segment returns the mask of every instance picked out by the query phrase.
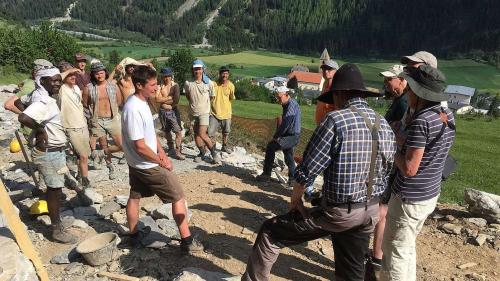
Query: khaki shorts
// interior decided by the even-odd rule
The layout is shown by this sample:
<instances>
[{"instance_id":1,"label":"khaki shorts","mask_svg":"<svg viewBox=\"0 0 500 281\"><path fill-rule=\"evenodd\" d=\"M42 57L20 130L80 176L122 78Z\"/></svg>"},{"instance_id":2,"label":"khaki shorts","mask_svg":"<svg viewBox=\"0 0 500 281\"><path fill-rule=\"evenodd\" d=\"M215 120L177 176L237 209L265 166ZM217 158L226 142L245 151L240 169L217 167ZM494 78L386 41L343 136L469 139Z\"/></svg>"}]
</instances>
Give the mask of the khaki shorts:
<instances>
[{"instance_id":1,"label":"khaki shorts","mask_svg":"<svg viewBox=\"0 0 500 281\"><path fill-rule=\"evenodd\" d=\"M89 136L89 132L87 127L82 127L84 128L70 128L66 129L66 133L71 144L74 150L78 156L82 155L87 156L89 156L91 151L90 152Z\"/></svg>"},{"instance_id":2,"label":"khaki shorts","mask_svg":"<svg viewBox=\"0 0 500 281\"><path fill-rule=\"evenodd\" d=\"M222 133L226 135L230 133L231 129L231 119L217 119L214 115L210 115L209 119L209 123L208 134L211 137L215 137L219 127L221 127L222 131Z\"/></svg>"},{"instance_id":3,"label":"khaki shorts","mask_svg":"<svg viewBox=\"0 0 500 281\"><path fill-rule=\"evenodd\" d=\"M195 116L191 116L191 121L193 121L195 127L200 126L208 126L209 124L209 118L210 114L201 114L203 115Z\"/></svg>"},{"instance_id":4,"label":"khaki shorts","mask_svg":"<svg viewBox=\"0 0 500 281\"><path fill-rule=\"evenodd\" d=\"M93 136L98 138L104 136L107 134L111 136L121 135L121 128L120 119L119 117L116 117L112 118L98 118L96 123L93 123L91 130Z\"/></svg>"},{"instance_id":5,"label":"khaki shorts","mask_svg":"<svg viewBox=\"0 0 500 281\"><path fill-rule=\"evenodd\" d=\"M163 203L172 203L176 202L184 197L184 193L176 175L173 172L159 166L148 169L137 169L129 166L130 190L130 198L135 199L139 199L145 197L150 197L157 195Z\"/></svg>"}]
</instances>

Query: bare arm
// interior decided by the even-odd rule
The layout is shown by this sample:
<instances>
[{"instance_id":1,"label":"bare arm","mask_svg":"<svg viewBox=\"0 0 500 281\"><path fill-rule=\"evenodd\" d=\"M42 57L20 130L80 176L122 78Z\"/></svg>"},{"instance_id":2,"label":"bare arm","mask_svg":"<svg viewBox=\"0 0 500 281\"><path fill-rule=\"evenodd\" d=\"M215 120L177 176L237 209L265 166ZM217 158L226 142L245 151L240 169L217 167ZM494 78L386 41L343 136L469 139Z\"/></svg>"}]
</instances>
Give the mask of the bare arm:
<instances>
[{"instance_id":1,"label":"bare arm","mask_svg":"<svg viewBox=\"0 0 500 281\"><path fill-rule=\"evenodd\" d=\"M123 105L124 97L123 99L123 94L119 86L118 85L114 86L116 87L116 94L117 104L118 106L122 106Z\"/></svg>"},{"instance_id":2,"label":"bare arm","mask_svg":"<svg viewBox=\"0 0 500 281\"><path fill-rule=\"evenodd\" d=\"M87 87L84 87L84 88L82 92L82 101L83 107L89 109L91 101L90 100L89 92Z\"/></svg>"},{"instance_id":3,"label":"bare arm","mask_svg":"<svg viewBox=\"0 0 500 281\"><path fill-rule=\"evenodd\" d=\"M137 153L141 156L147 160L157 164L161 163L159 155L157 155L154 151L153 152L149 146L147 146L144 139L140 139L134 141L135 148Z\"/></svg>"},{"instance_id":4,"label":"bare arm","mask_svg":"<svg viewBox=\"0 0 500 281\"><path fill-rule=\"evenodd\" d=\"M43 126L27 115L23 113L21 113L18 117L18 121L25 126L30 128L32 129L34 133L36 138L36 142L35 146L41 151L45 151L48 141L48 137L46 132Z\"/></svg>"},{"instance_id":5,"label":"bare arm","mask_svg":"<svg viewBox=\"0 0 500 281\"><path fill-rule=\"evenodd\" d=\"M397 152L395 156L395 161L396 165L404 177L412 177L416 175L418 171L424 152L424 148L408 148L404 156L401 152Z\"/></svg>"},{"instance_id":6,"label":"bare arm","mask_svg":"<svg viewBox=\"0 0 500 281\"><path fill-rule=\"evenodd\" d=\"M172 103L170 103L174 106L175 106L179 103L180 95L180 89L178 84L176 84L173 89Z\"/></svg>"},{"instance_id":7,"label":"bare arm","mask_svg":"<svg viewBox=\"0 0 500 281\"><path fill-rule=\"evenodd\" d=\"M187 99L190 103L190 93L189 88L187 84L184 85L184 91Z\"/></svg>"},{"instance_id":8,"label":"bare arm","mask_svg":"<svg viewBox=\"0 0 500 281\"><path fill-rule=\"evenodd\" d=\"M4 104L4 108L16 114L21 114L24 109L24 107L18 97L14 95L14 96L8 98L6 102ZM18 108L20 107L16 105L16 103L21 106L23 107L22 109Z\"/></svg>"}]
</instances>

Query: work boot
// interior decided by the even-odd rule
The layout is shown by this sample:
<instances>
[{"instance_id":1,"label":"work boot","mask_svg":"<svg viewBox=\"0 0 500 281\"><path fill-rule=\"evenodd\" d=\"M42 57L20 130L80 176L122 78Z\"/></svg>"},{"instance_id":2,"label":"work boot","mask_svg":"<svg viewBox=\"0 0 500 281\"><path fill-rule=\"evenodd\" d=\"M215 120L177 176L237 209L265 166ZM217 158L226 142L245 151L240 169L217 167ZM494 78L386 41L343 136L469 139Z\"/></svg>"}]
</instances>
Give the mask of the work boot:
<instances>
[{"instance_id":1,"label":"work boot","mask_svg":"<svg viewBox=\"0 0 500 281\"><path fill-rule=\"evenodd\" d=\"M221 149L222 152L227 152L225 153L231 154L233 151L233 149L227 145L223 145Z\"/></svg>"},{"instance_id":2,"label":"work boot","mask_svg":"<svg viewBox=\"0 0 500 281\"><path fill-rule=\"evenodd\" d=\"M98 150L94 150L93 152L92 150L90 157L92 158L92 162L94 167L96 170L100 170L102 169L102 165L101 165L103 157L102 158L101 154L104 155Z\"/></svg>"},{"instance_id":3,"label":"work boot","mask_svg":"<svg viewBox=\"0 0 500 281\"><path fill-rule=\"evenodd\" d=\"M271 176L263 173L259 175L255 178L257 180L255 181L262 182L270 182L271 180Z\"/></svg>"},{"instance_id":4,"label":"work boot","mask_svg":"<svg viewBox=\"0 0 500 281\"><path fill-rule=\"evenodd\" d=\"M70 174L69 170L68 172L66 172L64 176L65 182L65 186L74 191L79 192L83 190L83 188L79 181Z\"/></svg>"},{"instance_id":5,"label":"work boot","mask_svg":"<svg viewBox=\"0 0 500 281\"><path fill-rule=\"evenodd\" d=\"M151 229L149 226L145 226L145 227L136 231L135 233L131 234L130 233L130 238L128 244L132 247L136 248L144 246L142 243L142 240L147 236L148 236L151 231Z\"/></svg>"},{"instance_id":6,"label":"work boot","mask_svg":"<svg viewBox=\"0 0 500 281\"><path fill-rule=\"evenodd\" d=\"M52 238L54 241L66 244L74 244L78 241L77 237L71 234L63 227L62 223L59 223L51 226L52 230Z\"/></svg>"},{"instance_id":7,"label":"work boot","mask_svg":"<svg viewBox=\"0 0 500 281\"><path fill-rule=\"evenodd\" d=\"M194 236L191 242L192 243L188 243L183 240L181 243L180 248L183 253L188 254L192 254L195 252L202 252L204 249L204 247L202 243L195 237Z\"/></svg>"},{"instance_id":8,"label":"work boot","mask_svg":"<svg viewBox=\"0 0 500 281\"><path fill-rule=\"evenodd\" d=\"M81 177L81 182L83 189L92 188L92 186L88 178L89 177Z\"/></svg>"},{"instance_id":9,"label":"work boot","mask_svg":"<svg viewBox=\"0 0 500 281\"><path fill-rule=\"evenodd\" d=\"M114 180L116 177L116 175L113 164L109 163L108 165L107 163L107 167L109 171L109 178L110 180Z\"/></svg>"},{"instance_id":10,"label":"work boot","mask_svg":"<svg viewBox=\"0 0 500 281\"><path fill-rule=\"evenodd\" d=\"M213 164L221 164L221 160L220 157L215 148L215 145L211 151L211 155L213 160Z\"/></svg>"}]
</instances>

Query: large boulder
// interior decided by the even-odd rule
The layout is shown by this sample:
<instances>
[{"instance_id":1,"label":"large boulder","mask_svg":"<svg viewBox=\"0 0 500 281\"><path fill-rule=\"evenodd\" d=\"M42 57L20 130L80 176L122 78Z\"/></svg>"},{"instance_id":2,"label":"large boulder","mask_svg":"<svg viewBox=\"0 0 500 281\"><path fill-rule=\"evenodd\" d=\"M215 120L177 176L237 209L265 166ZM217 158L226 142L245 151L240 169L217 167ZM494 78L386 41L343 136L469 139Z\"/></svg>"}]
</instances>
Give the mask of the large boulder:
<instances>
[{"instance_id":1,"label":"large boulder","mask_svg":"<svg viewBox=\"0 0 500 281\"><path fill-rule=\"evenodd\" d=\"M469 188L465 190L465 200L468 205L469 212L473 214L481 217L485 219L490 223L500 223L500 196L492 194Z\"/></svg>"}]
</instances>

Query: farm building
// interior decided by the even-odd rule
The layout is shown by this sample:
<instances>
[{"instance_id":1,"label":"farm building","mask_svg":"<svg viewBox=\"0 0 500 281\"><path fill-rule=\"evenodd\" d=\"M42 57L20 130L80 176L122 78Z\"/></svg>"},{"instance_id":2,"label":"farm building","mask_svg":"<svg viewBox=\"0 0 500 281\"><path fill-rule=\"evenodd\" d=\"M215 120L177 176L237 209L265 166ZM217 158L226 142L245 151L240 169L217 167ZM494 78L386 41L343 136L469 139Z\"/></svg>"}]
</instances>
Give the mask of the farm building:
<instances>
[{"instance_id":1,"label":"farm building","mask_svg":"<svg viewBox=\"0 0 500 281\"><path fill-rule=\"evenodd\" d=\"M292 71L288 76L289 79L296 79L298 88L302 89L303 90L320 90L320 85L322 78L322 77L321 73L317 73L298 71Z\"/></svg>"},{"instance_id":2,"label":"farm building","mask_svg":"<svg viewBox=\"0 0 500 281\"><path fill-rule=\"evenodd\" d=\"M448 85L446 89L445 88L445 92L448 96L448 105L451 109L456 110L462 108L462 107L470 105L471 98L474 94L475 92L475 88L457 85Z\"/></svg>"}]
</instances>

